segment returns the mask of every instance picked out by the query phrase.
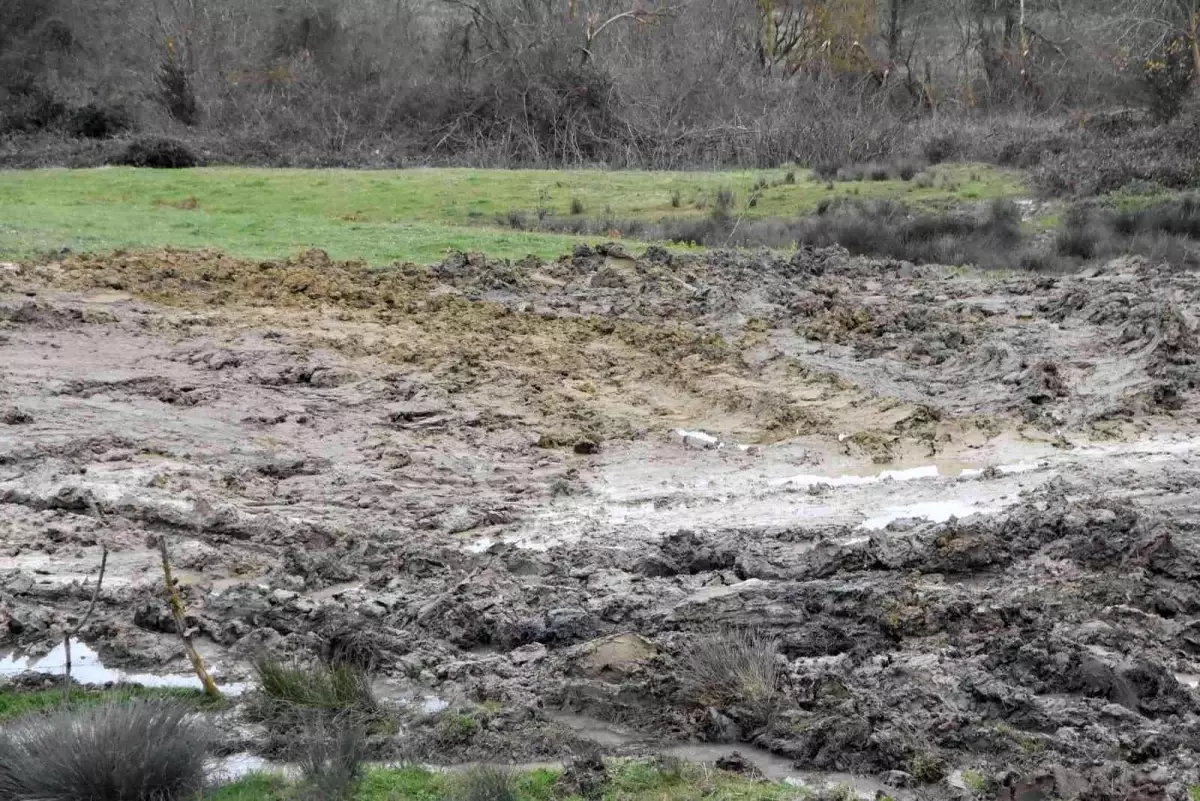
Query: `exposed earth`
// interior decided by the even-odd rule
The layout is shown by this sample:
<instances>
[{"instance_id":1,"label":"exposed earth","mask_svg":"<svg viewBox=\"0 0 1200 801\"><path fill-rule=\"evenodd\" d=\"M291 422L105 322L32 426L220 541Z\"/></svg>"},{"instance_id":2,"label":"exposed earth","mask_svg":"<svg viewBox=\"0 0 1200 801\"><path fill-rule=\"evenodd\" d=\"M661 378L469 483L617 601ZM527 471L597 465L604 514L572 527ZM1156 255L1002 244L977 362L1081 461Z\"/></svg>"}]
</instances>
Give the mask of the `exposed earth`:
<instances>
[{"instance_id":1,"label":"exposed earth","mask_svg":"<svg viewBox=\"0 0 1200 801\"><path fill-rule=\"evenodd\" d=\"M309 659L334 646L369 649L385 696L414 700L399 746L433 760L560 760L594 743L607 752L653 752L690 742L771 755L797 769L871 776L896 797L956 797L982 791L999 798L1184 798L1200 777L1200 537L1198 277L1131 258L1069 276L991 273L854 258L837 248L784 255L650 251L634 259L614 244L552 262L496 263L461 254L433 267L366 268L309 252L289 262L246 263L214 253L157 252L0 267L0 647L45 654L88 606L104 542L111 551L98 607L81 636L109 666L141 672L187 672L161 586L156 538L167 534L199 648L223 680L243 679L256 652ZM771 711L697 702L680 667L702 637L733 629L777 636L786 666ZM451 738L439 717L471 710L479 729ZM247 730L244 745L270 751Z\"/></svg>"}]
</instances>

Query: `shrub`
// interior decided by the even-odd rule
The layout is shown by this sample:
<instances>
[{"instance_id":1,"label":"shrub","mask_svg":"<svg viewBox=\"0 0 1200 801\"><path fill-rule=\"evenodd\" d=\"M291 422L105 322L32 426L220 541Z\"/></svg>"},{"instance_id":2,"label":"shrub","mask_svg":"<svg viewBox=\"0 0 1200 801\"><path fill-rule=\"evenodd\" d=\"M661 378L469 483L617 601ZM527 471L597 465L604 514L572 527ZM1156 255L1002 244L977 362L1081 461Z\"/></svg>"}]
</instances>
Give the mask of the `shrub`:
<instances>
[{"instance_id":1,"label":"shrub","mask_svg":"<svg viewBox=\"0 0 1200 801\"><path fill-rule=\"evenodd\" d=\"M1100 238L1100 228L1095 222L1092 215L1086 208L1077 206L1069 209L1056 238L1056 249L1059 255L1088 260L1098 254Z\"/></svg>"},{"instance_id":2,"label":"shrub","mask_svg":"<svg viewBox=\"0 0 1200 801\"><path fill-rule=\"evenodd\" d=\"M203 787L205 761L214 741L211 731L184 706L158 701L138 700L107 705L61 709L51 714L28 716L9 726L0 737L0 798L48 801L160 801L191 797Z\"/></svg>"},{"instance_id":3,"label":"shrub","mask_svg":"<svg viewBox=\"0 0 1200 801\"><path fill-rule=\"evenodd\" d=\"M191 126L197 123L199 115L199 108L192 87L191 78L173 37L167 40L165 50L156 75L159 97L163 106L171 117L184 125Z\"/></svg>"},{"instance_id":4,"label":"shrub","mask_svg":"<svg viewBox=\"0 0 1200 801\"><path fill-rule=\"evenodd\" d=\"M681 681L685 691L691 700L704 706L723 707L745 704L762 709L774 701L778 688L778 641L775 637L748 630L735 630L731 629L702 638L691 647L681 660Z\"/></svg>"},{"instance_id":5,"label":"shrub","mask_svg":"<svg viewBox=\"0 0 1200 801\"><path fill-rule=\"evenodd\" d=\"M314 801L346 801L355 797L364 772L364 763L367 757L367 731L365 725L352 721L340 721L336 728L332 728L318 717L314 717L305 726L303 739L297 747L295 756L304 779L303 794Z\"/></svg>"},{"instance_id":6,"label":"shrub","mask_svg":"<svg viewBox=\"0 0 1200 801\"><path fill-rule=\"evenodd\" d=\"M867 170L867 174L871 181L875 181L877 182L890 180L890 173L888 167L884 165L872 165Z\"/></svg>"},{"instance_id":7,"label":"shrub","mask_svg":"<svg viewBox=\"0 0 1200 801\"><path fill-rule=\"evenodd\" d=\"M714 207L712 211L712 215L714 219L721 219L729 217L734 206L735 196L731 188L721 188L716 192Z\"/></svg>"},{"instance_id":8,"label":"shrub","mask_svg":"<svg viewBox=\"0 0 1200 801\"><path fill-rule=\"evenodd\" d=\"M833 180L837 178L840 170L842 169L842 163L835 161L822 161L814 164L812 168L814 176L821 180Z\"/></svg>"},{"instance_id":9,"label":"shrub","mask_svg":"<svg viewBox=\"0 0 1200 801\"><path fill-rule=\"evenodd\" d=\"M454 785L452 797L455 801L516 801L517 797L516 775L509 769L501 766L489 765L478 765L470 768L458 778Z\"/></svg>"},{"instance_id":10,"label":"shrub","mask_svg":"<svg viewBox=\"0 0 1200 801\"><path fill-rule=\"evenodd\" d=\"M1139 233L1150 233L1159 232L1194 239L1200 239L1200 196L1186 196L1141 209L1117 214L1113 219L1113 227L1119 233L1127 236Z\"/></svg>"},{"instance_id":11,"label":"shrub","mask_svg":"<svg viewBox=\"0 0 1200 801\"><path fill-rule=\"evenodd\" d=\"M1151 113L1161 121L1167 122L1175 118L1182 110L1190 90L1195 71L1195 64L1186 35L1179 34L1167 40L1158 51L1145 59L1142 66L1142 80L1147 96Z\"/></svg>"},{"instance_id":12,"label":"shrub","mask_svg":"<svg viewBox=\"0 0 1200 801\"><path fill-rule=\"evenodd\" d=\"M435 736L438 743L447 746L462 745L471 741L479 729L479 722L472 716L459 713L447 713L442 716L438 724Z\"/></svg>"},{"instance_id":13,"label":"shrub","mask_svg":"<svg viewBox=\"0 0 1200 801\"><path fill-rule=\"evenodd\" d=\"M0 134L40 131L59 126L68 112L66 105L57 99L52 92L34 83L17 81L17 85L9 87L7 99L0 93Z\"/></svg>"},{"instance_id":14,"label":"shrub","mask_svg":"<svg viewBox=\"0 0 1200 801\"><path fill-rule=\"evenodd\" d=\"M952 134L947 133L933 136L926 140L922 149L924 155L929 164L934 165L947 161L957 155L959 151L958 139Z\"/></svg>"},{"instance_id":15,"label":"shrub","mask_svg":"<svg viewBox=\"0 0 1200 801\"><path fill-rule=\"evenodd\" d=\"M367 673L377 670L384 660L384 648L381 643L382 635L377 627L352 618L336 618L326 623L327 630L332 632L326 637L322 655L323 662L333 667L351 667Z\"/></svg>"},{"instance_id":16,"label":"shrub","mask_svg":"<svg viewBox=\"0 0 1200 801\"><path fill-rule=\"evenodd\" d=\"M92 103L71 111L67 120L67 129L72 135L86 138L97 139L108 138L131 128L131 121L128 114L122 109L114 107L105 107Z\"/></svg>"},{"instance_id":17,"label":"shrub","mask_svg":"<svg viewBox=\"0 0 1200 801\"><path fill-rule=\"evenodd\" d=\"M188 168L199 166L202 162L189 148L176 140L161 137L138 138L128 144L116 158L113 163L132 167L165 169Z\"/></svg>"},{"instance_id":18,"label":"shrub","mask_svg":"<svg viewBox=\"0 0 1200 801\"><path fill-rule=\"evenodd\" d=\"M948 774L948 767L945 760L940 756L934 753L921 751L914 754L910 757L906 766L910 774L919 782L923 784L931 784L941 781Z\"/></svg>"}]
</instances>

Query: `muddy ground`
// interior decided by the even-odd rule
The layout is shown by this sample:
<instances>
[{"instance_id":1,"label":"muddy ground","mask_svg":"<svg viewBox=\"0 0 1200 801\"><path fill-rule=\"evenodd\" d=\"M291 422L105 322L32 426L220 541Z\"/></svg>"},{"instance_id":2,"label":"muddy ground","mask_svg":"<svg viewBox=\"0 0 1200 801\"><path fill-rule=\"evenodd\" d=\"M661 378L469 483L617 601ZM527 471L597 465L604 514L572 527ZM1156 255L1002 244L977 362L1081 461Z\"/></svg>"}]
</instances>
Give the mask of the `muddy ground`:
<instances>
[{"instance_id":1,"label":"muddy ground","mask_svg":"<svg viewBox=\"0 0 1200 801\"><path fill-rule=\"evenodd\" d=\"M595 744L609 752L659 751L684 742L762 749L802 770L871 775L900 794L957 797L977 770L998 797L1181 798L1199 777L1200 551L1197 529L1200 280L1167 267L1129 259L1067 277L991 273L852 258L838 248L780 255L627 253L611 245L553 262L491 263L476 255L379 271L309 252L286 263L247 263L212 253L161 252L0 267L0 647L46 653L91 597L102 542L112 551L98 607L82 635L107 664L144 672L185 672L158 575L156 537L167 534L199 647L224 680L242 679L255 652L310 659L337 647L365 648L380 667L380 691L409 710L394 750L433 760L559 760ZM687 656L708 633L732 626L778 636L785 667L768 715L749 705L703 703L688 689ZM457 713L475 717L474 730L445 724ZM250 728L243 746L270 751Z\"/></svg>"}]
</instances>

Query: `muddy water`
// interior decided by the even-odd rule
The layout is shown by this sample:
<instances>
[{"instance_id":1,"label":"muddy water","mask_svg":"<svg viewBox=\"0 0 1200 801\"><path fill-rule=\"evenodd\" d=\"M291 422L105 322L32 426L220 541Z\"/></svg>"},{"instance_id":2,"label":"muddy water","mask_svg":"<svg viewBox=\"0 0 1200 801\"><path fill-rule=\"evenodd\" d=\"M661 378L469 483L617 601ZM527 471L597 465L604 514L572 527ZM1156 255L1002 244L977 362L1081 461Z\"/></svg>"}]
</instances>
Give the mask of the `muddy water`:
<instances>
[{"instance_id":1,"label":"muddy water","mask_svg":"<svg viewBox=\"0 0 1200 801\"><path fill-rule=\"evenodd\" d=\"M665 746L651 750L655 753L698 763L712 763L735 752L741 755L767 779L817 791L843 787L852 789L860 799L875 799L880 792L898 799L910 799L911 795L866 776L858 776L847 773L797 770L792 761L747 743L722 745L698 743ZM557 712L550 712L550 719L565 725L574 732L597 744L610 748L626 747L640 742L643 738L636 732L613 723L582 715Z\"/></svg>"},{"instance_id":2,"label":"muddy water","mask_svg":"<svg viewBox=\"0 0 1200 801\"><path fill-rule=\"evenodd\" d=\"M656 751L658 755L678 758L694 763L711 764L736 752L761 773L766 779L817 792L848 788L859 798L872 801L882 793L896 799L910 799L915 797L912 793L888 786L869 777L837 772L799 771L788 760L747 744L727 746L696 744L667 747ZM222 781L231 781L252 773L271 773L293 776L299 775L299 768L292 764L243 753L230 755L212 760L207 768L210 778ZM566 763L547 761L543 762L503 763L487 762L518 771L541 769L561 770ZM608 728L602 726L588 730L593 741L606 748L624 744L625 740L616 741L604 733ZM463 772L480 763L460 763L452 765L427 764L427 768L452 772ZM377 768L395 767L402 763L370 762L370 766Z\"/></svg>"},{"instance_id":3,"label":"muddy water","mask_svg":"<svg viewBox=\"0 0 1200 801\"><path fill-rule=\"evenodd\" d=\"M911 520L938 523L1001 512L1019 501L1021 492L1101 463L1106 470L1130 469L1187 458L1200 449L1200 436L1181 434L1168 437L1149 437L1128 443L1083 444L1067 451L1031 443L992 447L989 462L956 459L896 468L862 465L834 474L803 473L786 475L795 447L767 447L758 455L724 458L718 453L648 451L643 447L605 457L592 476L597 489L592 499L560 504L538 512L507 535L467 538L462 545L468 552L481 553L499 542L542 552L554 546L599 537L611 540L656 538L677 529L682 513L690 526L765 526L844 524L870 531L885 529L898 521Z\"/></svg>"},{"instance_id":4,"label":"muddy water","mask_svg":"<svg viewBox=\"0 0 1200 801\"><path fill-rule=\"evenodd\" d=\"M125 684L156 688L185 688L202 690L203 686L195 674L140 673L107 668L101 661L97 652L85 643L78 641L71 641L71 675L73 680L81 684L102 686L112 684ZM0 658L0 677L16 675L27 672L62 675L65 669L65 646L60 643L43 656L36 658L28 658L12 655ZM213 664L212 670L222 693L231 696L239 695L250 689L247 683L220 681L218 667Z\"/></svg>"}]
</instances>

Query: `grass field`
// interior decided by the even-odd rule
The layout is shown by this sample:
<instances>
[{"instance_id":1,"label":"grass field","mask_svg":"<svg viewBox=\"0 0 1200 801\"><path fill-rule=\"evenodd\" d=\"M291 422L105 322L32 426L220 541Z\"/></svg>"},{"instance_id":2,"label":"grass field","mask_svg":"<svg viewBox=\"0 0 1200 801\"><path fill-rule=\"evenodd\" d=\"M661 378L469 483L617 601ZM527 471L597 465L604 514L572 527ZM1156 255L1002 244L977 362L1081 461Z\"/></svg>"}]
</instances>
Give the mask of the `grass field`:
<instances>
[{"instance_id":1,"label":"grass field","mask_svg":"<svg viewBox=\"0 0 1200 801\"><path fill-rule=\"evenodd\" d=\"M733 190L735 213L752 217L810 215L822 201L841 196L894 198L921 208L942 208L969 201L1029 194L1016 174L977 164L935 166L921 179L823 183L804 171L772 170L728 172L638 172L429 169L397 171L285 170L222 168L170 171L125 169L0 171L0 258L33 259L68 248L79 253L168 246L189 248L214 247L248 258L278 258L309 247L320 247L334 257L383 264L395 261L436 262L450 250L479 250L497 258L555 257L569 251L580 237L515 230L498 225L496 217L518 211L534 215L542 208L555 215L607 219L697 217L708 214L719 189Z\"/></svg>"}]
</instances>

